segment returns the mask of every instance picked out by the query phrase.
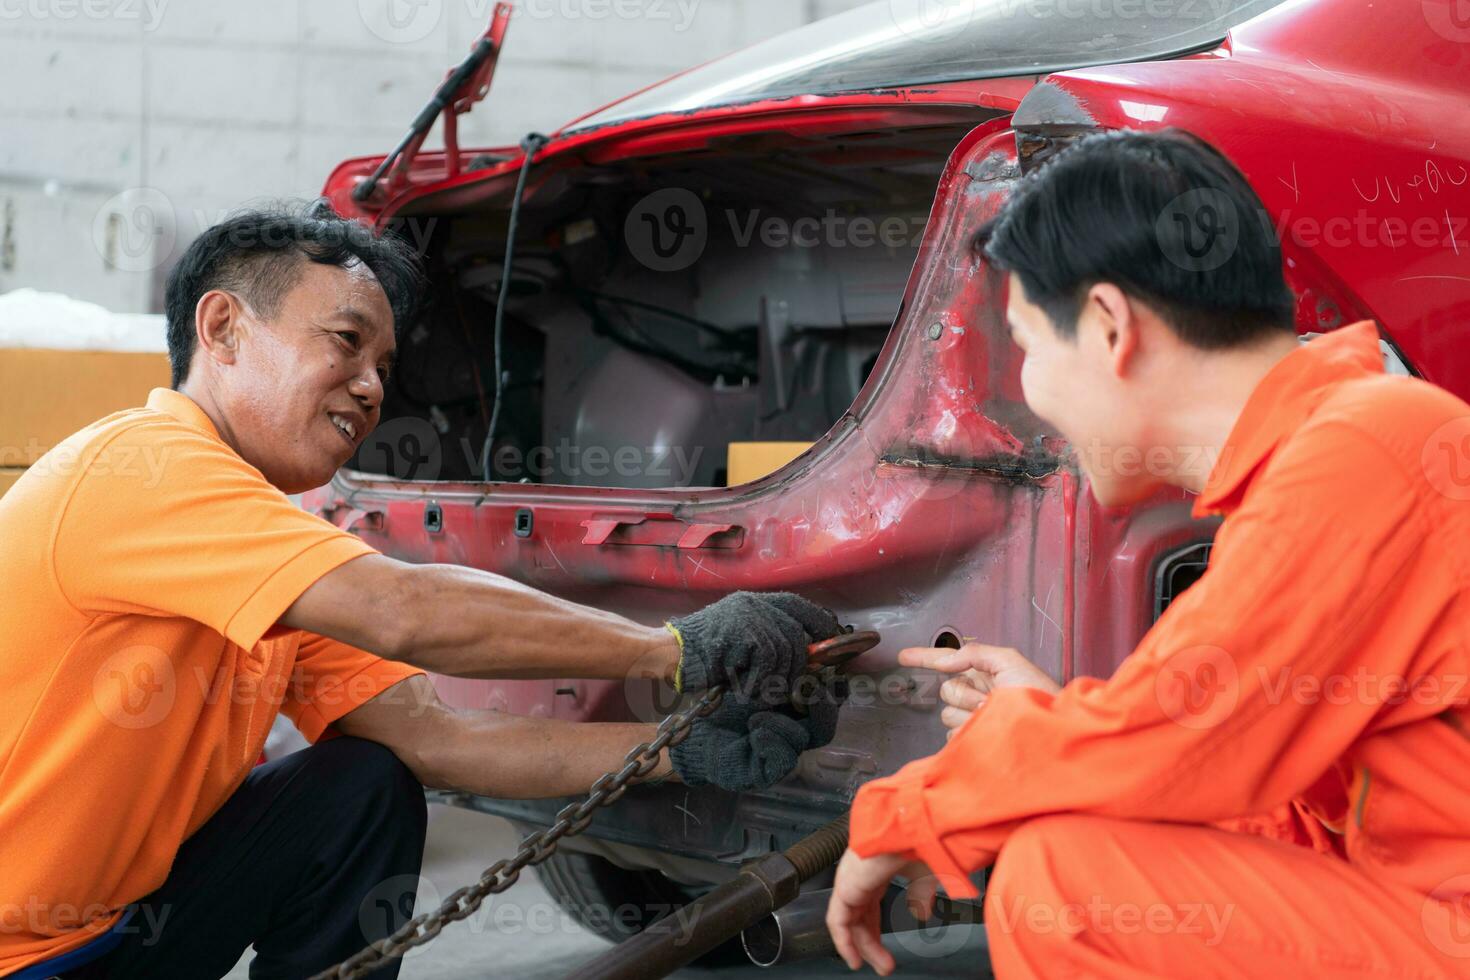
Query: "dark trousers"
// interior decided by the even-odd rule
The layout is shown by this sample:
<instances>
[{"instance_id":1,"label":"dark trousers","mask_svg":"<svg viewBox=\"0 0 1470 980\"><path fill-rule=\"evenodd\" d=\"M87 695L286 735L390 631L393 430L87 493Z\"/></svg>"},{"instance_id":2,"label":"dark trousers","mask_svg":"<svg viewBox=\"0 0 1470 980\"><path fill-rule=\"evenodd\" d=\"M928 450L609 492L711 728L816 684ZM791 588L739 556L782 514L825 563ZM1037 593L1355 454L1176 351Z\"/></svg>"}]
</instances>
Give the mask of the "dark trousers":
<instances>
[{"instance_id":1,"label":"dark trousers","mask_svg":"<svg viewBox=\"0 0 1470 980\"><path fill-rule=\"evenodd\" d=\"M251 978L302 980L389 934L412 917L425 836L426 812L422 786L389 750L373 742L343 736L257 767L221 810L183 844L165 884L134 906L121 945L95 962L66 974L67 979L147 980L216 978L228 972L252 942L257 952L249 970ZM397 961L372 974L376 979L397 977Z\"/></svg>"}]
</instances>

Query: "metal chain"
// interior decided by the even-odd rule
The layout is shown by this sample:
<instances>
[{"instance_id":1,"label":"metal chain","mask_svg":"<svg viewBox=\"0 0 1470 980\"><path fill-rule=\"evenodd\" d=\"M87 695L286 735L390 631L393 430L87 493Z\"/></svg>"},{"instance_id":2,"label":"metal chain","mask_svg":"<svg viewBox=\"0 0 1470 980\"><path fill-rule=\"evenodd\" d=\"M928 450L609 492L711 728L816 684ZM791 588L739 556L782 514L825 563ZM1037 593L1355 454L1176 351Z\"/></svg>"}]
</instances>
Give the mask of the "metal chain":
<instances>
[{"instance_id":1,"label":"metal chain","mask_svg":"<svg viewBox=\"0 0 1470 980\"><path fill-rule=\"evenodd\" d=\"M562 839L583 833L590 826L595 811L620 799L633 779L651 774L657 766L663 750L684 740L698 718L708 716L716 709L725 690L721 686L709 688L699 700L686 711L668 716L660 723L655 738L628 751L621 768L604 774L593 783L586 799L560 809L552 826L531 834L522 840L514 856L499 861L485 870L475 884L458 889L446 898L437 910L416 916L390 936L374 943L339 964L313 976L310 980L349 980L364 977L391 960L404 956L409 950L435 939L447 924L473 916L488 896L502 892L516 883L523 869L543 862L553 854Z\"/></svg>"}]
</instances>

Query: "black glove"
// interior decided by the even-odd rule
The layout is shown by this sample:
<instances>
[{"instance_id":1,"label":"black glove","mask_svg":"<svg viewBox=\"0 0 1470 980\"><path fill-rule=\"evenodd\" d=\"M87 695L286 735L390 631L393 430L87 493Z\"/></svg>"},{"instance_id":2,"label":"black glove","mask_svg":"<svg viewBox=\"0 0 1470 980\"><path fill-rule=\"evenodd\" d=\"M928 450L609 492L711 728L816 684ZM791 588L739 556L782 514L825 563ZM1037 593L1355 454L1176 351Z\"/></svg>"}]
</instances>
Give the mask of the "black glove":
<instances>
[{"instance_id":1,"label":"black glove","mask_svg":"<svg viewBox=\"0 0 1470 980\"><path fill-rule=\"evenodd\" d=\"M787 702L792 686L805 668L808 644L837 635L843 630L833 613L792 593L764 593L736 592L688 616L672 619L669 625L679 639L682 654L675 686L680 692L698 692L720 683L770 706ZM783 683L771 686L765 683L768 677L779 677Z\"/></svg>"},{"instance_id":2,"label":"black glove","mask_svg":"<svg viewBox=\"0 0 1470 980\"><path fill-rule=\"evenodd\" d=\"M718 708L709 717L698 719L686 739L669 749L674 770L683 782L690 786L713 785L734 792L768 788L786 776L796 765L801 752L828 744L834 735L841 702L846 696L846 682L840 677L825 679L809 674L798 685L807 708L804 716L791 707L768 708L733 690L725 694Z\"/></svg>"}]
</instances>

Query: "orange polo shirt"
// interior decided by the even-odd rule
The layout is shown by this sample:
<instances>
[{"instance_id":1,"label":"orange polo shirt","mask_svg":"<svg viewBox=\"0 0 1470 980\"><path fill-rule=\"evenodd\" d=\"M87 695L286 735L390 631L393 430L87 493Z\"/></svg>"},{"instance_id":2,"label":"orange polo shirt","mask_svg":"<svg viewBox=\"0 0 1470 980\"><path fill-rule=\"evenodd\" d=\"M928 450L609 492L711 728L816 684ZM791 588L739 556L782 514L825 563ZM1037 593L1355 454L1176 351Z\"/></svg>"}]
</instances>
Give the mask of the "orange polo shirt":
<instances>
[{"instance_id":1,"label":"orange polo shirt","mask_svg":"<svg viewBox=\"0 0 1470 980\"><path fill-rule=\"evenodd\" d=\"M181 393L158 389L144 408L120 412L81 430L44 455L0 501L0 754L0 976L77 948L113 924L122 908L162 884L181 843L219 809L256 763L274 717L283 710L312 741L339 717L417 671L323 637L273 626L289 606L323 574L373 549L294 504L224 443L202 410Z\"/></svg>"},{"instance_id":2,"label":"orange polo shirt","mask_svg":"<svg viewBox=\"0 0 1470 980\"><path fill-rule=\"evenodd\" d=\"M859 854L904 853L927 862L954 895L975 896L967 873L991 863L1011 832L1033 816L1074 812L1144 820L1206 823L1263 813L1293 801L1341 839L1341 854L1365 873L1449 901L1470 894L1470 604L1470 405L1419 379L1384 376L1375 326L1364 321L1315 339L1276 364L1250 397L1194 507L1196 515L1224 514L1206 574L1171 605L1110 679L1077 678L1055 695L1032 689L995 690L939 753L862 787L853 807L851 845Z\"/></svg>"}]
</instances>

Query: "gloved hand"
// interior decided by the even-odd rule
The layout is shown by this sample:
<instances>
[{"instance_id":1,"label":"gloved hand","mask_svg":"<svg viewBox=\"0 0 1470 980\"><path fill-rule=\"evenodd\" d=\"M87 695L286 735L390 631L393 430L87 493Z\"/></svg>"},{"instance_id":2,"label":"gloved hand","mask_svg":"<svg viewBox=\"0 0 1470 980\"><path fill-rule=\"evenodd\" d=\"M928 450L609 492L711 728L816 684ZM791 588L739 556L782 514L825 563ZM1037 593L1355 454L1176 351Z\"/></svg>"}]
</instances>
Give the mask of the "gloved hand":
<instances>
[{"instance_id":1,"label":"gloved hand","mask_svg":"<svg viewBox=\"0 0 1470 980\"><path fill-rule=\"evenodd\" d=\"M682 654L674 685L681 692L698 692L720 683L770 706L788 702L792 686L806 666L808 644L837 635L843 630L832 612L794 594L783 592L764 593L736 592L688 616L672 619L667 625L679 640ZM781 678L781 684L767 685L769 677Z\"/></svg>"},{"instance_id":2,"label":"gloved hand","mask_svg":"<svg viewBox=\"0 0 1470 980\"><path fill-rule=\"evenodd\" d=\"M808 706L804 717L791 707L770 708L748 698L736 689L727 692L712 715L697 720L686 738L670 749L671 761L680 779L689 786L714 785L733 792L767 788L784 778L795 766L801 752L828 744L835 733L839 709L848 692L845 677L825 679L810 675L802 678L798 686Z\"/></svg>"}]
</instances>

